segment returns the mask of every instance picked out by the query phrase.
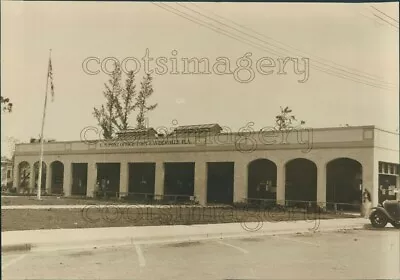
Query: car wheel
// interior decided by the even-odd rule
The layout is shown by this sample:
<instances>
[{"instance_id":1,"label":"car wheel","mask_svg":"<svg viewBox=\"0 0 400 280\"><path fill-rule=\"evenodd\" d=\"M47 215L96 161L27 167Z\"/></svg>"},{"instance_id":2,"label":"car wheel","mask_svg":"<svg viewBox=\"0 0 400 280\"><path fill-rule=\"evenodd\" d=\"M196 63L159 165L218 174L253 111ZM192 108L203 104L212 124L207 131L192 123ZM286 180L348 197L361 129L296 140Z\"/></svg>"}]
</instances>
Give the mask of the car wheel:
<instances>
[{"instance_id":1,"label":"car wheel","mask_svg":"<svg viewBox=\"0 0 400 280\"><path fill-rule=\"evenodd\" d=\"M371 214L370 218L371 224L376 228L384 228L387 224L388 220L386 216L382 213L379 211L375 211Z\"/></svg>"}]
</instances>

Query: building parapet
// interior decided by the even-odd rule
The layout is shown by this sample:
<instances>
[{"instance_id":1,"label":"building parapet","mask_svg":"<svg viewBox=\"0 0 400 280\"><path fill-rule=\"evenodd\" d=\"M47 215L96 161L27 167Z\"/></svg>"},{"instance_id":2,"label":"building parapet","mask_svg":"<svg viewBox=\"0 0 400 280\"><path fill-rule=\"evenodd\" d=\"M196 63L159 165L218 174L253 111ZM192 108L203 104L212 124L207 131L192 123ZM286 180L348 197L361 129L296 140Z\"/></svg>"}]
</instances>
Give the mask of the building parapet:
<instances>
[{"instance_id":1,"label":"building parapet","mask_svg":"<svg viewBox=\"0 0 400 280\"><path fill-rule=\"evenodd\" d=\"M377 128L375 128L374 133L375 137L374 138L374 143L375 147L380 148L392 150L399 151L400 139L400 135L397 133L391 132Z\"/></svg>"},{"instance_id":2,"label":"building parapet","mask_svg":"<svg viewBox=\"0 0 400 280\"><path fill-rule=\"evenodd\" d=\"M259 149L282 149L293 148L308 151L315 147L320 147L328 145L332 146L343 147L343 144L366 147L374 147L375 130L373 126L358 126L360 127L320 128L304 128L285 131L278 131L274 128L265 128L258 131L246 130L245 129L238 132L223 131L219 133L213 130L208 133L202 132L198 133L189 129L186 133L177 133L167 134L161 137L149 137L145 134L124 139L118 138L111 140L93 140L44 143L44 152L53 154L58 152L70 154L87 152L90 153L121 150L125 150L133 153L145 150L151 152L161 152L165 151L190 149L207 151L228 150L251 151ZM16 155L22 155L40 152L40 143L16 144Z\"/></svg>"}]
</instances>

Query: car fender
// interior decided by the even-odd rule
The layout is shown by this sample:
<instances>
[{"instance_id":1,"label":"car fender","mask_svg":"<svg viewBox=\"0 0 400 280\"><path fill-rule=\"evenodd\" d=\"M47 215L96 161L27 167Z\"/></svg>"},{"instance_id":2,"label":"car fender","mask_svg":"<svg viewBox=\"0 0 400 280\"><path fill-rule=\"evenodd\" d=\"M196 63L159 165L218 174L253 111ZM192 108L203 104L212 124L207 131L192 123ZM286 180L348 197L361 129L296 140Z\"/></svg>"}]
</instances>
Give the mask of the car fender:
<instances>
[{"instance_id":1,"label":"car fender","mask_svg":"<svg viewBox=\"0 0 400 280\"><path fill-rule=\"evenodd\" d=\"M378 211L384 214L390 221L393 220L389 213L387 212L385 208L381 207L377 206L379 207L372 207L371 210L369 217L371 218L371 216L372 216L374 212Z\"/></svg>"}]
</instances>

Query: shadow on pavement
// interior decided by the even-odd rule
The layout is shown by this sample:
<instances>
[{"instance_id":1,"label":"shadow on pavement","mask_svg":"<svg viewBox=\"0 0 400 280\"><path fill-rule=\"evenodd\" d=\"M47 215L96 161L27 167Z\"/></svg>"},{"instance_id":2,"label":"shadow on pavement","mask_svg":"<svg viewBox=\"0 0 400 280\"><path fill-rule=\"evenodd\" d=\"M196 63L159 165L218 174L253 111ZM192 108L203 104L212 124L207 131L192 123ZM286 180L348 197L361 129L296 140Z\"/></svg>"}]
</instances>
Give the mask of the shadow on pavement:
<instances>
[{"instance_id":1,"label":"shadow on pavement","mask_svg":"<svg viewBox=\"0 0 400 280\"><path fill-rule=\"evenodd\" d=\"M396 231L400 233L400 230L395 228L391 226L387 226L383 228L374 228L371 224L367 224L363 226L363 229L367 230L378 231Z\"/></svg>"}]
</instances>

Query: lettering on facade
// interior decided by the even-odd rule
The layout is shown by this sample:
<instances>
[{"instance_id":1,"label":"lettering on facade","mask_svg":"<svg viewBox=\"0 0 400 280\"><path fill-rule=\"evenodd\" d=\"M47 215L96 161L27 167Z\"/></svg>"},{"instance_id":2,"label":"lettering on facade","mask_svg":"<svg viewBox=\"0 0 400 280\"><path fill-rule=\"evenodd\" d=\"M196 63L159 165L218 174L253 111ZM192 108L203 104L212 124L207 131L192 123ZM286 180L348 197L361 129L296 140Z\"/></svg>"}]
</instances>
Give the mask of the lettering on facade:
<instances>
[{"instance_id":1,"label":"lettering on facade","mask_svg":"<svg viewBox=\"0 0 400 280\"><path fill-rule=\"evenodd\" d=\"M172 140L159 140L139 141L123 141L119 142L115 141L107 142L100 143L100 147L128 147L145 146L149 146L170 145L188 145L192 144L189 139L176 139Z\"/></svg>"},{"instance_id":2,"label":"lettering on facade","mask_svg":"<svg viewBox=\"0 0 400 280\"><path fill-rule=\"evenodd\" d=\"M312 149L313 139L313 131L305 129L280 132L263 129L258 132L246 131L235 134L230 133L222 134L206 134L200 135L196 134L182 135L175 135L159 138L149 139L146 135L128 139L124 138L112 140L100 141L93 143L95 148L124 148L147 147L163 146L186 145L198 146L219 145L233 145L237 151L244 152L252 152L265 145L280 145L295 144L305 145L306 149L301 151L307 153Z\"/></svg>"}]
</instances>

